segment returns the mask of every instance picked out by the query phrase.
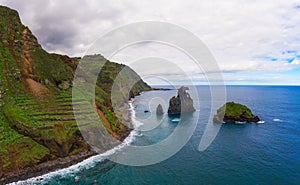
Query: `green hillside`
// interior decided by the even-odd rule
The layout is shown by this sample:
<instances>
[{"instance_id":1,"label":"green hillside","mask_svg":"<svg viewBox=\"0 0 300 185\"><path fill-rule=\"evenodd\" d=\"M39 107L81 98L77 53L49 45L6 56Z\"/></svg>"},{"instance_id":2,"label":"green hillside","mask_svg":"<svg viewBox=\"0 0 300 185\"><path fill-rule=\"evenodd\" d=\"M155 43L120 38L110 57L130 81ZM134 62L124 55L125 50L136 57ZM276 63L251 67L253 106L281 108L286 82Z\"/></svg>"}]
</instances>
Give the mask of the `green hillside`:
<instances>
[{"instance_id":1,"label":"green hillside","mask_svg":"<svg viewBox=\"0 0 300 185\"><path fill-rule=\"evenodd\" d=\"M50 54L42 48L35 37L27 27L22 24L17 12L6 7L0 6L0 157L0 180L7 172L14 172L29 167L37 165L43 162L76 154L82 151L90 150L90 148L83 139L77 126L72 107L72 82L79 59L55 54ZM148 85L142 81L138 75L127 66L108 61L100 55L88 56L100 62L104 65L97 82L95 103L102 116L99 116L105 121L109 120L109 124L105 126L112 135L120 140L124 139L130 130L117 119L118 115L113 111L110 95L112 86L116 77L120 71L126 68L126 77L138 82L129 91L135 95L142 91L151 89ZM90 113L87 108L86 111L80 112L80 119L85 119ZM74 102L80 106L86 103L84 99L78 99ZM125 103L129 97L124 94L121 98ZM123 86L129 85L125 80Z\"/></svg>"}]
</instances>

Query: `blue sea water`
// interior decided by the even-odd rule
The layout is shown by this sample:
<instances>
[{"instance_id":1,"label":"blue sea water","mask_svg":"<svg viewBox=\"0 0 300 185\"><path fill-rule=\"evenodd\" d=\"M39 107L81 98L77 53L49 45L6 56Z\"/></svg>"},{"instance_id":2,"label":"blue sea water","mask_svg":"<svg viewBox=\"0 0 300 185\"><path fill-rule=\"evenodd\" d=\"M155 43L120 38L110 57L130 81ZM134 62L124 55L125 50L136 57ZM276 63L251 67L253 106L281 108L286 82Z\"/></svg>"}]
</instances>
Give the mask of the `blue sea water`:
<instances>
[{"instance_id":1,"label":"blue sea water","mask_svg":"<svg viewBox=\"0 0 300 185\"><path fill-rule=\"evenodd\" d=\"M90 168L84 169L77 172L60 174L39 183L43 184L100 184L115 185L119 184L130 185L134 184L138 185L147 184L151 185L158 184L186 184L190 185L207 184L236 184L251 185L300 184L300 87L294 86L227 86L227 100L241 103L246 105L266 123L262 124L243 124L239 125L229 124L223 124L217 136L210 146L203 152L198 152L198 146L210 113L210 92L208 86L198 86L199 101L194 102L200 104L200 110L189 116L189 121L195 121L195 114L200 114L195 132L187 144L177 153L170 158L160 163L148 166L135 167L118 164L107 160L93 164ZM134 102L136 118L140 121L156 122L155 110L159 98L168 100L172 96L176 95L176 90L169 91L156 91L146 92L135 98ZM133 145L149 145L168 137L178 125L165 114L164 119L157 128L151 131L141 132L134 140ZM74 182L75 175L80 178L80 182ZM151 113L145 113L146 108Z\"/></svg>"}]
</instances>

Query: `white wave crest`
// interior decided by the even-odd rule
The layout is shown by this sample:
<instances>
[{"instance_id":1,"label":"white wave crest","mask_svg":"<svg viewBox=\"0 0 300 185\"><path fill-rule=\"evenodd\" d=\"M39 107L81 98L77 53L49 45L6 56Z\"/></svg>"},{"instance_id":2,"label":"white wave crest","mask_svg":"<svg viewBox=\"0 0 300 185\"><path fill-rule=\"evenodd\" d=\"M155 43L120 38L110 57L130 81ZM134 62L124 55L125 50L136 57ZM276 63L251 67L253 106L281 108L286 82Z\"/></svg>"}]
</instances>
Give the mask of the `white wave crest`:
<instances>
[{"instance_id":1,"label":"white wave crest","mask_svg":"<svg viewBox=\"0 0 300 185\"><path fill-rule=\"evenodd\" d=\"M282 122L282 120L277 118L274 118L273 121L276 122Z\"/></svg>"},{"instance_id":2,"label":"white wave crest","mask_svg":"<svg viewBox=\"0 0 300 185\"><path fill-rule=\"evenodd\" d=\"M235 124L246 124L246 122L244 122L236 121Z\"/></svg>"},{"instance_id":3,"label":"white wave crest","mask_svg":"<svg viewBox=\"0 0 300 185\"><path fill-rule=\"evenodd\" d=\"M24 185L41 183L41 182L49 180L52 178L59 176L64 176L73 174L79 172L79 171L89 169L93 167L98 163L103 161L109 157L111 155L119 151L133 142L136 137L140 135L138 131L136 130L143 124L137 120L136 120L134 108L132 100L131 102L130 100L129 105L131 114L131 118L134 129L124 141L119 145L112 149L107 151L104 153L90 157L76 164L63 169L61 169L39 176L31 178L26 180L10 183L9 185Z\"/></svg>"}]
</instances>

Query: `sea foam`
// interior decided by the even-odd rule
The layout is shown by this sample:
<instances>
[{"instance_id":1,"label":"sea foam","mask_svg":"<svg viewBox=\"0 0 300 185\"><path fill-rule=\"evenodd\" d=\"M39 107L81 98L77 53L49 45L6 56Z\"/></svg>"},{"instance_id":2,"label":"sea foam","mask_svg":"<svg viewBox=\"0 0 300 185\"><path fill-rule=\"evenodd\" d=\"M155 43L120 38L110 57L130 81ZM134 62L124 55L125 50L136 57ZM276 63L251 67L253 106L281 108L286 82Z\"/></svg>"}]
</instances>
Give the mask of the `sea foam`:
<instances>
[{"instance_id":1,"label":"sea foam","mask_svg":"<svg viewBox=\"0 0 300 185\"><path fill-rule=\"evenodd\" d=\"M53 178L58 176L63 177L65 176L74 174L82 170L84 170L89 169L95 166L96 164L101 162L108 158L108 157L121 150L125 147L128 146L134 141L136 137L140 135L137 129L144 124L142 123L136 119L135 114L133 103L132 99L130 102L129 100L129 108L131 115L132 124L134 128L134 129L124 141L119 145L112 149L107 151L104 153L90 157L76 164L63 169L60 169L43 175L27 179L27 180L20 181L11 183L8 185L24 185L40 183L47 181Z\"/></svg>"}]
</instances>

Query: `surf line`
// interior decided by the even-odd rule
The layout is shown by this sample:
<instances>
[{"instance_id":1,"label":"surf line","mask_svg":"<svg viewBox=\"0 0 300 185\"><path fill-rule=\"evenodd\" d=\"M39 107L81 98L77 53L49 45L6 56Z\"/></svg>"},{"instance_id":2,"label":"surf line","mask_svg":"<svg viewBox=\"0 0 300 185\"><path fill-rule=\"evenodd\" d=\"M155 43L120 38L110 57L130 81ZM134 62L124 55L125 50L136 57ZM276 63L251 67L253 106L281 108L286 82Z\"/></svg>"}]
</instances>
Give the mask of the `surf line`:
<instances>
[{"instance_id":1,"label":"surf line","mask_svg":"<svg viewBox=\"0 0 300 185\"><path fill-rule=\"evenodd\" d=\"M69 175L73 175L78 172L82 170L86 170L92 168L98 163L102 162L110 156L128 146L132 143L139 134L138 133L138 128L143 124L137 120L135 114L133 103L134 99L130 100L128 104L131 118L130 117L133 126L133 130L132 130L127 138L119 145L101 154L90 157L78 163L68 167L51 172L48 173L40 176L30 178L26 180L19 181L11 183L7 185L22 185L39 183L50 180L51 179L58 176L62 176L61 177Z\"/></svg>"}]
</instances>

